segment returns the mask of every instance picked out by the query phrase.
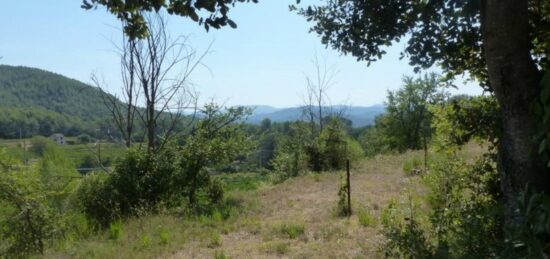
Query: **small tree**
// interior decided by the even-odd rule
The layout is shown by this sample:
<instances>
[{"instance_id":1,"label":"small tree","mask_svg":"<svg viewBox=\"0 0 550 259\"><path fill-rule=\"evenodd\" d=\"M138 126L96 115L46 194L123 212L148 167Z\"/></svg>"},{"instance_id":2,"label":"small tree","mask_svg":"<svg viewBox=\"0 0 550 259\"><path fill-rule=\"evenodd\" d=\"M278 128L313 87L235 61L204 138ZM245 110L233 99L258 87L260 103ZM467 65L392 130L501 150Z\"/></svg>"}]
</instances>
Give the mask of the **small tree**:
<instances>
[{"instance_id":1,"label":"small tree","mask_svg":"<svg viewBox=\"0 0 550 259\"><path fill-rule=\"evenodd\" d=\"M202 189L211 185L211 181L209 173L207 169L223 163L233 162L238 156L246 153L251 146L251 142L245 135L240 126L236 123L249 114L250 110L242 107L224 109L220 106L212 103L205 106L202 112L202 119L197 123L188 136L183 139L184 144L180 152L180 162L181 177L178 181L181 186L185 186L186 195L192 208L196 209L198 204L197 192Z\"/></svg>"},{"instance_id":2,"label":"small tree","mask_svg":"<svg viewBox=\"0 0 550 259\"><path fill-rule=\"evenodd\" d=\"M429 109L431 105L441 104L445 99L447 94L443 91L439 91L439 80L437 75L432 73L421 78L415 79L408 77L403 78L404 87L394 92L388 92L387 100L386 104L387 110L382 119L377 120L381 125L383 132L387 135L390 147L402 152L408 149L423 149L425 154L425 170L427 166L428 143L431 139L432 133L431 123L432 115Z\"/></svg>"}]
</instances>

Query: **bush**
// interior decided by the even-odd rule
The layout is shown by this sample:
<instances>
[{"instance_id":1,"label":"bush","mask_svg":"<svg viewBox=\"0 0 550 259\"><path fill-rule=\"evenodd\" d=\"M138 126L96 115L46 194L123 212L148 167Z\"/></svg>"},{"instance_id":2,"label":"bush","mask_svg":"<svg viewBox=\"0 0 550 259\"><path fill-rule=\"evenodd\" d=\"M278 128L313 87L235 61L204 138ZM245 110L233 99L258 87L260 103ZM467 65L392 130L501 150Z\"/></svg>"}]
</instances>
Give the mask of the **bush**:
<instances>
[{"instance_id":1,"label":"bush","mask_svg":"<svg viewBox=\"0 0 550 259\"><path fill-rule=\"evenodd\" d=\"M416 219L415 206L411 199L407 211L397 208L395 201L391 201L386 209L382 213L382 232L386 239L386 240L382 247L382 251L387 258L432 258L433 252L433 248L429 242L425 232Z\"/></svg>"},{"instance_id":2,"label":"bush","mask_svg":"<svg viewBox=\"0 0 550 259\"><path fill-rule=\"evenodd\" d=\"M414 157L410 159L408 159L406 160L403 165L403 172L408 175L414 175L419 173L417 172L422 172L423 170L423 160L422 162L420 158Z\"/></svg>"},{"instance_id":3,"label":"bush","mask_svg":"<svg viewBox=\"0 0 550 259\"><path fill-rule=\"evenodd\" d=\"M40 136L36 136L31 139L31 145L30 150L34 153L39 156L42 156L45 150L48 146L50 146L54 145L54 142L51 140L45 137Z\"/></svg>"},{"instance_id":4,"label":"bush","mask_svg":"<svg viewBox=\"0 0 550 259\"><path fill-rule=\"evenodd\" d=\"M209 184L208 189L208 195L212 203L219 203L223 200L224 194L224 185L222 181L218 179L212 179Z\"/></svg>"},{"instance_id":5,"label":"bush","mask_svg":"<svg viewBox=\"0 0 550 259\"><path fill-rule=\"evenodd\" d=\"M340 120L332 119L325 129L324 128L320 135L318 140L319 144L322 164L322 170L338 170L345 169L347 159L353 162L358 160L364 156L364 152L358 142L351 138L346 132Z\"/></svg>"},{"instance_id":6,"label":"bush","mask_svg":"<svg viewBox=\"0 0 550 259\"><path fill-rule=\"evenodd\" d=\"M369 211L365 210L361 211L359 211L358 216L358 220L360 224L361 225L365 227L372 227L376 225L376 218L369 213Z\"/></svg>"},{"instance_id":7,"label":"bush","mask_svg":"<svg viewBox=\"0 0 550 259\"><path fill-rule=\"evenodd\" d=\"M87 174L81 182L77 192L77 199L79 200L82 211L93 221L101 226L107 226L116 219L120 219L121 215L119 203L121 199L117 196L121 195L110 182L110 178L109 175L103 172L95 172L93 173Z\"/></svg>"},{"instance_id":8,"label":"bush","mask_svg":"<svg viewBox=\"0 0 550 259\"><path fill-rule=\"evenodd\" d=\"M509 259L518 258L549 258L550 254L550 196L547 194L534 192L527 187L519 199L518 198L519 215L525 219L522 223L514 226L507 226L506 230L508 239L506 241L504 250L500 257Z\"/></svg>"},{"instance_id":9,"label":"bush","mask_svg":"<svg viewBox=\"0 0 550 259\"><path fill-rule=\"evenodd\" d=\"M121 221L120 220L114 222L109 225L109 239L115 240L119 240L122 236L123 232L123 226Z\"/></svg>"},{"instance_id":10,"label":"bush","mask_svg":"<svg viewBox=\"0 0 550 259\"><path fill-rule=\"evenodd\" d=\"M32 171L17 172L11 169L8 171L3 170L0 174L0 204L2 208L0 216L0 251L0 257L26 257L35 253L43 253L45 246L45 242L53 236L55 231L55 221L54 212L48 205L48 198L44 189L44 185L41 183L39 174Z\"/></svg>"},{"instance_id":11,"label":"bush","mask_svg":"<svg viewBox=\"0 0 550 259\"><path fill-rule=\"evenodd\" d=\"M428 202L432 209L429 216L436 242L439 246L439 250L454 257L462 258L467 257L486 258L493 257L501 251L504 238L502 228L502 210L498 202L500 195L498 177L494 160L495 155L485 155L472 164L467 163L456 157L452 156L447 160L435 164L429 174L425 175L424 179L429 189Z\"/></svg>"},{"instance_id":12,"label":"bush","mask_svg":"<svg viewBox=\"0 0 550 259\"><path fill-rule=\"evenodd\" d=\"M177 188L174 183L175 174L179 173L173 160L176 159L174 153L168 149L156 153L142 152L131 148L117 163L113 173L107 174L99 172L86 176L79 189L78 195L85 212L100 225L106 226L114 220L124 217L153 211L163 204L177 202L177 196L181 194L181 190Z\"/></svg>"},{"instance_id":13,"label":"bush","mask_svg":"<svg viewBox=\"0 0 550 259\"><path fill-rule=\"evenodd\" d=\"M436 258L495 258L503 248L502 212L498 202L500 196L498 185L498 177L495 166L494 155L485 155L472 164L466 162L452 154L448 159L437 162L432 166L429 174L425 174L423 179L428 188L427 203L429 210L425 210L425 214L419 215L414 212L414 203L410 202L408 213L404 213L392 202L383 213L384 234L388 240L383 249L386 255L391 258L400 257L426 258L432 256ZM421 227L419 221L426 222ZM405 218L406 222L401 221Z\"/></svg>"},{"instance_id":14,"label":"bush","mask_svg":"<svg viewBox=\"0 0 550 259\"><path fill-rule=\"evenodd\" d=\"M90 135L86 134L82 134L77 137L77 139L79 144L86 144L91 142L92 141L92 137Z\"/></svg>"},{"instance_id":15,"label":"bush","mask_svg":"<svg viewBox=\"0 0 550 259\"><path fill-rule=\"evenodd\" d=\"M276 233L283 237L291 239L295 239L301 236L305 233L305 228L303 224L285 224L287 223L277 226L275 230L277 232Z\"/></svg>"},{"instance_id":16,"label":"bush","mask_svg":"<svg viewBox=\"0 0 550 259\"><path fill-rule=\"evenodd\" d=\"M86 154L82 159L79 164L79 167L82 168L93 168L97 167L98 163L96 158L92 155L90 154Z\"/></svg>"},{"instance_id":17,"label":"bush","mask_svg":"<svg viewBox=\"0 0 550 259\"><path fill-rule=\"evenodd\" d=\"M45 245L56 238L72 236L82 236L87 234L88 228L87 223L73 207L73 193L77 176L76 172L70 169L54 148L46 148L43 152L44 158L32 167L23 167L16 161L9 159L1 149L0 152L0 257L12 258L17 257L27 257L35 253L43 253Z\"/></svg>"},{"instance_id":18,"label":"bush","mask_svg":"<svg viewBox=\"0 0 550 259\"><path fill-rule=\"evenodd\" d=\"M345 176L345 174L341 174L340 181L340 187L338 193L338 203L336 207L336 211L335 212L337 217L351 216L350 210L351 212L351 210L348 206L348 191L347 180Z\"/></svg>"},{"instance_id":19,"label":"bush","mask_svg":"<svg viewBox=\"0 0 550 259\"><path fill-rule=\"evenodd\" d=\"M218 247L222 245L222 241L220 235L217 233L212 233L210 237L210 238L209 242L207 246L210 248L214 248Z\"/></svg>"}]
</instances>

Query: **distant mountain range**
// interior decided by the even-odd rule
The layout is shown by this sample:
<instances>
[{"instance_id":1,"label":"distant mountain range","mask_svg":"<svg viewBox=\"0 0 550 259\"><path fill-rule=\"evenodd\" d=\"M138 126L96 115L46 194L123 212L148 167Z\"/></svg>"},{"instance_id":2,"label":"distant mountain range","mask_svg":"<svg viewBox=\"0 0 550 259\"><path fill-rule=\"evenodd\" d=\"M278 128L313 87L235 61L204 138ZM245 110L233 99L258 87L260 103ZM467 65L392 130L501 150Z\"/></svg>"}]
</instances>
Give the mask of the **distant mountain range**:
<instances>
[{"instance_id":1,"label":"distant mountain range","mask_svg":"<svg viewBox=\"0 0 550 259\"><path fill-rule=\"evenodd\" d=\"M302 119L303 110L302 107L297 107L279 108L263 105L255 105L251 106L247 106L254 110L253 114L245 121L254 124L258 124L263 120L267 118L274 122L296 121ZM324 107L324 110L343 111L343 116L353 122L353 127L361 127L373 124L375 117L379 115L385 111L385 106L380 104L366 107L358 106L349 106L337 105Z\"/></svg>"}]
</instances>

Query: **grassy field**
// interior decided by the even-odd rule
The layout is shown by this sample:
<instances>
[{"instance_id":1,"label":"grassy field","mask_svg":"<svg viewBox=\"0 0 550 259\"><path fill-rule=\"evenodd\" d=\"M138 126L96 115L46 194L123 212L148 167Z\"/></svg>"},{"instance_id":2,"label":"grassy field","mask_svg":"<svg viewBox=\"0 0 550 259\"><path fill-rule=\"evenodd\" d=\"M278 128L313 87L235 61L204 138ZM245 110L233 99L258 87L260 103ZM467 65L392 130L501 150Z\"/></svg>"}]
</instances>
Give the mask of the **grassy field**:
<instances>
[{"instance_id":1,"label":"grassy field","mask_svg":"<svg viewBox=\"0 0 550 259\"><path fill-rule=\"evenodd\" d=\"M70 160L74 164L75 168L90 167L96 167L98 154L100 155L102 163L108 166L112 165L121 154L124 154L125 147L122 145L114 143L102 143L98 145L95 143L89 143L87 144L78 144L56 145L56 147L60 148ZM22 161L27 161L36 159L40 156L32 152L32 148L31 139L0 139L0 148L4 148L14 157ZM75 137L68 137L67 142L78 143Z\"/></svg>"},{"instance_id":2,"label":"grassy field","mask_svg":"<svg viewBox=\"0 0 550 259\"><path fill-rule=\"evenodd\" d=\"M289 179L279 184L272 184L268 177L250 173L240 173L218 176L226 183L227 197L234 206L227 212L191 218L180 216L174 212L131 219L123 223L113 225L108 229L84 240L66 241L47 251L45 258L377 258L381 257L378 248L384 240L380 233L379 217L381 212L390 200L395 199L404 202L408 194L421 195L424 191L418 176L406 176L402 166L409 161L422 158L422 152L410 152L405 154L379 156L365 160L353 167L351 179L354 214L348 218L337 217L334 211L337 204L337 194L340 182L340 173L311 174ZM484 149L476 145L469 145L464 152L465 157L473 157Z\"/></svg>"}]
</instances>

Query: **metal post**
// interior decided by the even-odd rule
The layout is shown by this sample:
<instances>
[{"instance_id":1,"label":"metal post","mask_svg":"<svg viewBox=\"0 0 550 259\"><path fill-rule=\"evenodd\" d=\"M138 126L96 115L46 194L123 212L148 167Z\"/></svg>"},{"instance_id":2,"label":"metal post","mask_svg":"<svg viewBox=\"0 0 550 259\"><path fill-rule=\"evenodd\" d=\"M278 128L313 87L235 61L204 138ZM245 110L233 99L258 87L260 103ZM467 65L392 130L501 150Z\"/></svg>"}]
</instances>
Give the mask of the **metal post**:
<instances>
[{"instance_id":1,"label":"metal post","mask_svg":"<svg viewBox=\"0 0 550 259\"><path fill-rule=\"evenodd\" d=\"M348 207L348 216L351 216L352 212L351 205L351 192L350 175L350 162L348 158L346 161L347 183L347 195L348 201L347 199Z\"/></svg>"}]
</instances>

